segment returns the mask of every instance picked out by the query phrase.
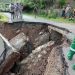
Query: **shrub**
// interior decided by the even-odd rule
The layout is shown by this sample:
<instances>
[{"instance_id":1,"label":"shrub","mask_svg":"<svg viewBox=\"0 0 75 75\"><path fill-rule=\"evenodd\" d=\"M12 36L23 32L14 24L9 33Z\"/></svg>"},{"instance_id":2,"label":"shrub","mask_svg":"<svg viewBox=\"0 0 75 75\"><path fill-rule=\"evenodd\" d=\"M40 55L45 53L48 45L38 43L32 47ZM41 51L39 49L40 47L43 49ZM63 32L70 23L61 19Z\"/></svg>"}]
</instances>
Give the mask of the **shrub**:
<instances>
[{"instance_id":1,"label":"shrub","mask_svg":"<svg viewBox=\"0 0 75 75\"><path fill-rule=\"evenodd\" d=\"M58 12L52 9L51 9L48 14L48 18L57 18L58 16Z\"/></svg>"},{"instance_id":2,"label":"shrub","mask_svg":"<svg viewBox=\"0 0 75 75\"><path fill-rule=\"evenodd\" d=\"M5 18L1 15L0 15L0 19Z\"/></svg>"},{"instance_id":3,"label":"shrub","mask_svg":"<svg viewBox=\"0 0 75 75\"><path fill-rule=\"evenodd\" d=\"M62 7L66 4L66 0L59 0L59 6Z\"/></svg>"},{"instance_id":4,"label":"shrub","mask_svg":"<svg viewBox=\"0 0 75 75\"><path fill-rule=\"evenodd\" d=\"M0 21L7 22L8 21L8 17L1 13L0 14Z\"/></svg>"},{"instance_id":5,"label":"shrub","mask_svg":"<svg viewBox=\"0 0 75 75\"><path fill-rule=\"evenodd\" d=\"M40 15L45 17L49 15L48 14L46 11L42 10L41 9Z\"/></svg>"}]
</instances>

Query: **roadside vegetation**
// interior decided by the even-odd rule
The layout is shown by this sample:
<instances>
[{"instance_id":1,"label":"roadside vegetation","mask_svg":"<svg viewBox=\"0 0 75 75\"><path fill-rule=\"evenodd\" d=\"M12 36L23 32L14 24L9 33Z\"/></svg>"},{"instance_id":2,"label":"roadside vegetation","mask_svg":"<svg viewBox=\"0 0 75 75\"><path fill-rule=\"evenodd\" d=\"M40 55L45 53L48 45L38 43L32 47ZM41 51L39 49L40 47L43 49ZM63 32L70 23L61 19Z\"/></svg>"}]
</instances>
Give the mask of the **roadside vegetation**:
<instances>
[{"instance_id":1,"label":"roadside vegetation","mask_svg":"<svg viewBox=\"0 0 75 75\"><path fill-rule=\"evenodd\" d=\"M23 9L25 13L37 16L45 18L51 20L61 22L71 23L75 23L75 18L67 18L61 17L62 15L62 10L65 5L66 7L66 1L68 0L57 0L59 1L55 0L23 0L23 2L22 2L24 6L24 9Z\"/></svg>"},{"instance_id":2,"label":"roadside vegetation","mask_svg":"<svg viewBox=\"0 0 75 75\"><path fill-rule=\"evenodd\" d=\"M2 13L0 13L0 21L5 22L9 21L8 20L8 17Z\"/></svg>"}]
</instances>

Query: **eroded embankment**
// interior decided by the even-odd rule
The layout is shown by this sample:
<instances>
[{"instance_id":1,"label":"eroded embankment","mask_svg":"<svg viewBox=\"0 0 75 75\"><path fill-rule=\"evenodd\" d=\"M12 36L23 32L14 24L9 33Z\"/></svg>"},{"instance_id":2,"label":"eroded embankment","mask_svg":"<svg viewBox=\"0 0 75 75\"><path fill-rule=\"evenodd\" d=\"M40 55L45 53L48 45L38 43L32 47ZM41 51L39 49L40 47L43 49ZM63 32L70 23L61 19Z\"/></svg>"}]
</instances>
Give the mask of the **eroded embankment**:
<instances>
[{"instance_id":1,"label":"eroded embankment","mask_svg":"<svg viewBox=\"0 0 75 75\"><path fill-rule=\"evenodd\" d=\"M63 35L53 30L48 30L48 26L47 24L33 23L19 23L7 24L1 23L0 26L0 33L1 33L9 40L13 38L15 36L21 32L25 33L28 37L29 38L29 42L27 42L27 44L22 48L21 53L21 57L19 61L19 62L16 63L13 67L7 74L8 75L8 74L11 75L13 73L15 75L64 75L66 70L65 60L64 59L62 53L62 48L64 40L67 42L64 38Z\"/></svg>"}]
</instances>

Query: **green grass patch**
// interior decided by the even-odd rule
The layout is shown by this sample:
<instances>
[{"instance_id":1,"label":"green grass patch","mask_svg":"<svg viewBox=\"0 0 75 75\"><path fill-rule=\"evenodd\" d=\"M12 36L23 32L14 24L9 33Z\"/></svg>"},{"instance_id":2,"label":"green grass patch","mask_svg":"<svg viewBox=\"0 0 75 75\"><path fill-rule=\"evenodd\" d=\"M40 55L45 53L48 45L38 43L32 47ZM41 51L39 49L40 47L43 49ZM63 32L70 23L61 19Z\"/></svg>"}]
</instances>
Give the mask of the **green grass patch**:
<instances>
[{"instance_id":1,"label":"green grass patch","mask_svg":"<svg viewBox=\"0 0 75 75\"><path fill-rule=\"evenodd\" d=\"M2 13L0 13L0 21L3 22L8 22L8 17Z\"/></svg>"},{"instance_id":2,"label":"green grass patch","mask_svg":"<svg viewBox=\"0 0 75 75\"><path fill-rule=\"evenodd\" d=\"M56 21L57 22L68 23L75 23L75 19L71 19L59 18L53 19L55 18L51 18L48 20Z\"/></svg>"}]
</instances>

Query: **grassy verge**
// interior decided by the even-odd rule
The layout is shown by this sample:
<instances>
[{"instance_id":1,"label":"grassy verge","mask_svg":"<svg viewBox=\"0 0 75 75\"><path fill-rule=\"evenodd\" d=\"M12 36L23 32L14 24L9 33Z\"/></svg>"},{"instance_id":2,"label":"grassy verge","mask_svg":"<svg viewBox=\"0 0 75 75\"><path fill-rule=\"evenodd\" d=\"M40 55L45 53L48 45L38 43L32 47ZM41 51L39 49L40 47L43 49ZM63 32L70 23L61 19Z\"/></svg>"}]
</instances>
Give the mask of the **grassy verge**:
<instances>
[{"instance_id":1,"label":"grassy verge","mask_svg":"<svg viewBox=\"0 0 75 75\"><path fill-rule=\"evenodd\" d=\"M51 18L50 20L58 22L67 23L75 23L75 19L70 19L58 18L55 19Z\"/></svg>"},{"instance_id":2,"label":"grassy verge","mask_svg":"<svg viewBox=\"0 0 75 75\"><path fill-rule=\"evenodd\" d=\"M8 21L8 17L2 13L0 11L0 21L3 22L7 22Z\"/></svg>"},{"instance_id":3,"label":"grassy verge","mask_svg":"<svg viewBox=\"0 0 75 75\"><path fill-rule=\"evenodd\" d=\"M36 14L37 18L42 18L48 20L55 21L55 22L68 23L75 23L75 19L68 19L60 17L54 18L49 18L48 16L42 15L37 15ZM29 15L34 17L36 16L32 13L24 13L25 15Z\"/></svg>"}]
</instances>

